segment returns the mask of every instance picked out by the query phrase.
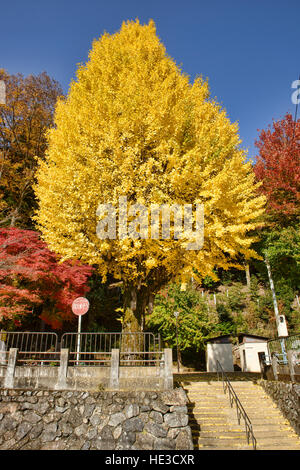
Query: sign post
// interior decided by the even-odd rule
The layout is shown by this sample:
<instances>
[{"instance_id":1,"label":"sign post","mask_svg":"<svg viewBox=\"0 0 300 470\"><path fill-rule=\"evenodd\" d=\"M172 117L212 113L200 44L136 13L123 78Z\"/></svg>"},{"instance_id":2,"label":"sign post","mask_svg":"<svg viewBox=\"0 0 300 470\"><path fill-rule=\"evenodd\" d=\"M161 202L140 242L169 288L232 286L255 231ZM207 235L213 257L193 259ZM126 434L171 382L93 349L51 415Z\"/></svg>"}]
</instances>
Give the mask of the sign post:
<instances>
[{"instance_id":1,"label":"sign post","mask_svg":"<svg viewBox=\"0 0 300 470\"><path fill-rule=\"evenodd\" d=\"M77 366L79 362L80 346L81 324L81 317L88 311L89 307L89 302L86 298L82 297L78 297L73 301L72 306L72 310L74 314L78 316L78 326L77 347L76 364Z\"/></svg>"},{"instance_id":2,"label":"sign post","mask_svg":"<svg viewBox=\"0 0 300 470\"><path fill-rule=\"evenodd\" d=\"M179 358L179 354L178 337L178 326L177 322L179 314L179 313L180 312L176 311L175 310L174 315L176 319L176 337L177 353L177 368L178 374L180 371Z\"/></svg>"}]
</instances>

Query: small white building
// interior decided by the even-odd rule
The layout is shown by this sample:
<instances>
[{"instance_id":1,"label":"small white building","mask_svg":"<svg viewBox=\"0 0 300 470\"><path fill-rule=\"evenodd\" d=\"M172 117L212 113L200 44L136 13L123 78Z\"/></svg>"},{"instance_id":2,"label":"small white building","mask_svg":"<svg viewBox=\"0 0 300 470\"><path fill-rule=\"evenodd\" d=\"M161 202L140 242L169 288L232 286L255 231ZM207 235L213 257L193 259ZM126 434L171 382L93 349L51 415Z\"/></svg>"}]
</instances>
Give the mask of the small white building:
<instances>
[{"instance_id":1,"label":"small white building","mask_svg":"<svg viewBox=\"0 0 300 470\"><path fill-rule=\"evenodd\" d=\"M207 372L217 372L217 362L218 360L222 367L225 372L234 372L232 350L231 335L224 335L217 337L208 339L206 342L207 346L206 353L206 368Z\"/></svg>"},{"instance_id":2,"label":"small white building","mask_svg":"<svg viewBox=\"0 0 300 470\"><path fill-rule=\"evenodd\" d=\"M268 338L260 336L247 334L239 334L238 337L239 343L238 350L239 348L239 353L241 369L244 372L261 372L261 368L260 363L268 354L268 349L267 344Z\"/></svg>"}]
</instances>

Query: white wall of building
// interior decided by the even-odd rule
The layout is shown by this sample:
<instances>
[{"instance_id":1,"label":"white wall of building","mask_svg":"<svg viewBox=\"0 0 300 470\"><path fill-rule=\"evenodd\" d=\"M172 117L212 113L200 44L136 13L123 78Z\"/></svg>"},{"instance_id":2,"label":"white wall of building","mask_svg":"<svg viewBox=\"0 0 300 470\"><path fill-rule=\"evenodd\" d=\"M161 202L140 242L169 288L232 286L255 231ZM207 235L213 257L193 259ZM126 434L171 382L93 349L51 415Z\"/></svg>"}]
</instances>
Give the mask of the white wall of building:
<instances>
[{"instance_id":1,"label":"white wall of building","mask_svg":"<svg viewBox=\"0 0 300 470\"><path fill-rule=\"evenodd\" d=\"M222 367L225 372L231 372L234 370L233 366L232 343L219 343L207 342L206 359L206 370L209 372L217 372L217 360L219 361Z\"/></svg>"},{"instance_id":2,"label":"white wall of building","mask_svg":"<svg viewBox=\"0 0 300 470\"><path fill-rule=\"evenodd\" d=\"M240 345L240 358L242 371L247 372L261 372L258 353L261 352L265 352L266 356L268 356L267 342L247 342Z\"/></svg>"}]
</instances>

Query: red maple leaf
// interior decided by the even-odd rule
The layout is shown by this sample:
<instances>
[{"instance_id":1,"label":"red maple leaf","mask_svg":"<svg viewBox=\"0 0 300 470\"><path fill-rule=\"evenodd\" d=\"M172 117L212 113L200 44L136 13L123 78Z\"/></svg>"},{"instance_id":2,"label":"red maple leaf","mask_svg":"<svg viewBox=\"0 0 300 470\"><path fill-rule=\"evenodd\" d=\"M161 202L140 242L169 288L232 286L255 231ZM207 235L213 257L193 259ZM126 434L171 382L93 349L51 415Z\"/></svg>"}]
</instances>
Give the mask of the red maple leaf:
<instances>
[{"instance_id":1,"label":"red maple leaf","mask_svg":"<svg viewBox=\"0 0 300 470\"><path fill-rule=\"evenodd\" d=\"M74 316L71 310L72 301L77 297L85 295L89 290L87 282L93 271L92 267L81 264L77 261L67 261L60 264L58 256L47 248L46 243L41 240L38 233L30 230L24 230L12 227L0 229L0 317L5 318L13 318L31 313L33 305L44 305L40 317L53 328L61 328L64 321L72 321Z\"/></svg>"},{"instance_id":2,"label":"red maple leaf","mask_svg":"<svg viewBox=\"0 0 300 470\"><path fill-rule=\"evenodd\" d=\"M287 114L281 121L273 122L273 126L261 131L258 141L255 143L259 151L254 169L257 180L263 183L260 190L267 198L268 203L267 207L267 211L272 214L275 218L288 219L296 217L300 214L300 120L295 123L291 114Z\"/></svg>"}]
</instances>

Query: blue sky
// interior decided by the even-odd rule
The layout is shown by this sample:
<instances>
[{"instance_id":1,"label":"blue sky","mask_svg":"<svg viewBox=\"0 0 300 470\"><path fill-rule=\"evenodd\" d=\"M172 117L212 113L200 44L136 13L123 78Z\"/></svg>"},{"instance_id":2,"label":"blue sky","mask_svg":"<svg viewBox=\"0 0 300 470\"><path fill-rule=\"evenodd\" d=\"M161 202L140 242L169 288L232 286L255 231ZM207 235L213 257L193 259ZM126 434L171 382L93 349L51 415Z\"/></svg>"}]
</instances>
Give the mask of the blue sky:
<instances>
[{"instance_id":1,"label":"blue sky","mask_svg":"<svg viewBox=\"0 0 300 470\"><path fill-rule=\"evenodd\" d=\"M158 35L166 47L167 51L193 80L199 74L208 78L212 94L226 109L231 120L239 122L242 146L249 149L249 157L253 158L256 153L254 142L258 135L257 129L265 128L274 120L280 119L287 112L295 113L295 106L291 100L291 85L300 75L300 47L299 34L300 4L299 0L161 0L84 0L26 0L0 1L0 65L10 73L36 74L45 71L59 82L67 93L70 81L75 76L76 64L86 62L93 39L100 37L104 32L113 33L119 29L123 21L138 18L143 24L153 18L156 24Z\"/></svg>"}]
</instances>

